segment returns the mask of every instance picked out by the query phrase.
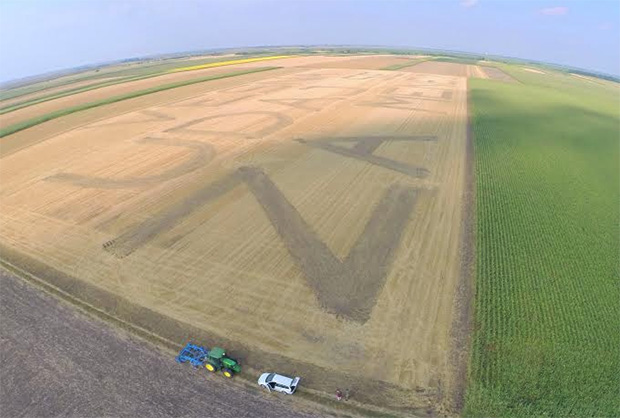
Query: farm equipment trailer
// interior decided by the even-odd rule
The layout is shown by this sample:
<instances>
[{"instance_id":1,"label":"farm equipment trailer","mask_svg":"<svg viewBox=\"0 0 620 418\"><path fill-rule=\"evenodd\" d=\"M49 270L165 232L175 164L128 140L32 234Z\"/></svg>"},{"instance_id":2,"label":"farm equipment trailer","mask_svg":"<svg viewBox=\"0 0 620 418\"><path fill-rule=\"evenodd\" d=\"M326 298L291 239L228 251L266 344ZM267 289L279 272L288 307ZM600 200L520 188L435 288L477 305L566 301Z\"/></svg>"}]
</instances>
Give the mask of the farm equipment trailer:
<instances>
[{"instance_id":1,"label":"farm equipment trailer","mask_svg":"<svg viewBox=\"0 0 620 418\"><path fill-rule=\"evenodd\" d=\"M195 367L204 367L211 372L216 372L221 370L223 375L228 378L232 378L233 376L241 371L241 367L238 361L227 356L224 349L218 347L214 347L210 350L204 347L188 343L180 352L175 359L179 363L189 362Z\"/></svg>"}]
</instances>

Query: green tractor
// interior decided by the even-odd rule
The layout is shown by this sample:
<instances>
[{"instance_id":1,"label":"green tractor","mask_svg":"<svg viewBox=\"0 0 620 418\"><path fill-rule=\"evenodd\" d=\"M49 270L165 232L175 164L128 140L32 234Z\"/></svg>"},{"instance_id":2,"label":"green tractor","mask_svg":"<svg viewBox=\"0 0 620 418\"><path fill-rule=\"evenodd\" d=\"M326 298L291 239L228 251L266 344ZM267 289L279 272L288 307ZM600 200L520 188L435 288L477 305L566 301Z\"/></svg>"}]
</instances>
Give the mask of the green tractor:
<instances>
[{"instance_id":1,"label":"green tractor","mask_svg":"<svg viewBox=\"0 0 620 418\"><path fill-rule=\"evenodd\" d=\"M240 364L235 360L226 356L225 350L219 347L213 347L208 353L205 363L205 368L212 373L221 370L224 376L231 379L235 373L239 373L241 370Z\"/></svg>"}]
</instances>

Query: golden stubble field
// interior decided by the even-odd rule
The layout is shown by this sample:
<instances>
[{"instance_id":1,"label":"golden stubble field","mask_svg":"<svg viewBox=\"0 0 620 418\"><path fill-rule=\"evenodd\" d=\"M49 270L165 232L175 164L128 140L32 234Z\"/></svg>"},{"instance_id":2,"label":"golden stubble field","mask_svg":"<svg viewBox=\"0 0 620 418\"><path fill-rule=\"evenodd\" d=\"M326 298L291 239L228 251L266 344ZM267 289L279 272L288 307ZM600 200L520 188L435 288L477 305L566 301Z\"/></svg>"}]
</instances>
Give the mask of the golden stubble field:
<instances>
[{"instance_id":1,"label":"golden stubble field","mask_svg":"<svg viewBox=\"0 0 620 418\"><path fill-rule=\"evenodd\" d=\"M207 347L225 342L250 368L279 367L276 372L300 374L307 388L330 392L348 386L359 401L423 412L431 404L449 403L458 385L453 342L456 291L460 280L467 140L466 78L433 74L333 68L298 68L293 71L258 74L250 81L232 85L230 80L203 94L139 109L79 126L0 159L0 241L6 258L49 267L51 282L97 306L162 336L205 336ZM93 295L114 295L115 303ZM145 307L153 316L134 314Z\"/></svg>"}]
</instances>

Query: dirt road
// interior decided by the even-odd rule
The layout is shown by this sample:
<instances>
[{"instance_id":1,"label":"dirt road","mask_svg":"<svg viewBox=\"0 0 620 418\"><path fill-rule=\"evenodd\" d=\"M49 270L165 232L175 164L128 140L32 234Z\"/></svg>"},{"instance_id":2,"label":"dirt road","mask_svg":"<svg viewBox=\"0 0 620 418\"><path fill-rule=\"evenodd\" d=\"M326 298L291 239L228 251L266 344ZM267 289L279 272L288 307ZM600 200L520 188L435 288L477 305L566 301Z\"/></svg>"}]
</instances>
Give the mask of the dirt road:
<instances>
[{"instance_id":1,"label":"dirt road","mask_svg":"<svg viewBox=\"0 0 620 418\"><path fill-rule=\"evenodd\" d=\"M204 371L178 365L174 360L146 343L138 341L76 311L0 269L0 357L2 379L0 387L0 415L5 417L82 416L146 416L150 417L179 416L224 417L302 417L319 416L293 409L292 399L253 391L222 380L221 376L208 376Z\"/></svg>"}]
</instances>

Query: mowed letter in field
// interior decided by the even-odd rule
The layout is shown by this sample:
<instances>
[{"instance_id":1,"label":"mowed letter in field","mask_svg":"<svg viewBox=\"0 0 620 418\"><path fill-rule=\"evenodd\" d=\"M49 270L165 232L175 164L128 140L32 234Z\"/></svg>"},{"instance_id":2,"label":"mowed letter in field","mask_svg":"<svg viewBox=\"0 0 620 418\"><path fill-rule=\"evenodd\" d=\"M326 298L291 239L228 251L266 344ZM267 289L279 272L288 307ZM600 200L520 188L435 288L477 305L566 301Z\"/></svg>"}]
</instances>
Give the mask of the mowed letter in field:
<instances>
[{"instance_id":1,"label":"mowed letter in field","mask_svg":"<svg viewBox=\"0 0 620 418\"><path fill-rule=\"evenodd\" d=\"M138 110L79 126L3 158L0 168L2 202L0 240L7 253L21 254L73 280L58 279L57 285L96 306L103 300L89 295L89 289L117 298L118 303L104 308L161 336L209 337L206 346L226 343L252 367L277 366L279 372L300 374L308 387L328 391L349 385L362 401L384 401L397 406L418 405L445 397L455 383L451 333L456 312L455 299L460 276L466 153L466 78L436 74L339 68L291 68L263 73L249 82L217 88L200 95ZM128 305L147 309L153 316L132 317Z\"/></svg>"}]
</instances>

